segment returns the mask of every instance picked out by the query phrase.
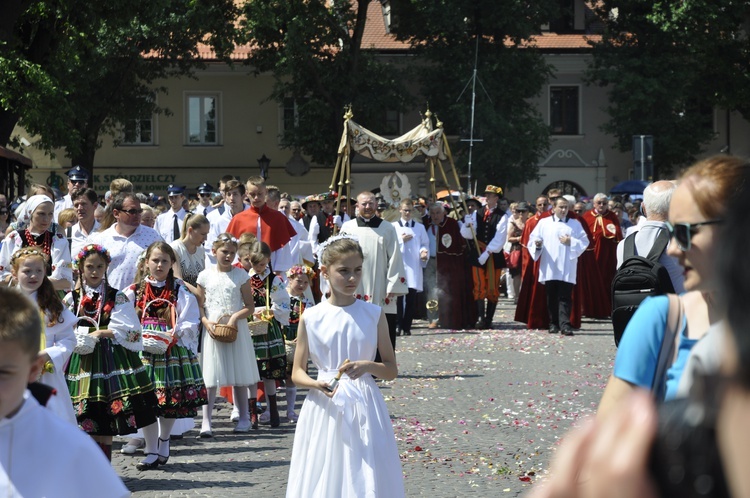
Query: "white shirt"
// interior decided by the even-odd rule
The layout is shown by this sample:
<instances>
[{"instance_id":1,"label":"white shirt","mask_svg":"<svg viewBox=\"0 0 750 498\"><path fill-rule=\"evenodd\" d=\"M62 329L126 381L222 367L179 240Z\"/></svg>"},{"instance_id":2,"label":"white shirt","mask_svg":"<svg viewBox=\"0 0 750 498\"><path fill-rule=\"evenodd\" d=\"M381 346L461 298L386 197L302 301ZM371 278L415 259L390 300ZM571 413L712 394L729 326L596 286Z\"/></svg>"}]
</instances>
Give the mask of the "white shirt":
<instances>
[{"instance_id":1,"label":"white shirt","mask_svg":"<svg viewBox=\"0 0 750 498\"><path fill-rule=\"evenodd\" d=\"M212 266L216 266L216 260L212 253L212 247L213 243L221 234L225 232L233 216L230 205L226 203L222 204L223 210L219 208L211 212L207 217L210 227L204 247L206 254L206 267ZM249 205L244 205L243 210L249 209Z\"/></svg>"},{"instance_id":2,"label":"white shirt","mask_svg":"<svg viewBox=\"0 0 750 498\"><path fill-rule=\"evenodd\" d=\"M96 232L89 238L88 243L100 244L109 251L112 260L109 266L107 279L110 286L119 290L123 290L133 283L135 277L137 260L140 254L154 242L163 240L153 228L141 225L128 237L119 234L116 230L118 223L115 224L103 232Z\"/></svg>"},{"instance_id":3,"label":"white shirt","mask_svg":"<svg viewBox=\"0 0 750 498\"><path fill-rule=\"evenodd\" d=\"M175 240L174 235L174 220L177 216L178 229L181 237L182 233L182 225L187 213L182 207L176 214L172 209L159 215L155 222L154 228L165 241L169 243L173 242Z\"/></svg>"},{"instance_id":4,"label":"white shirt","mask_svg":"<svg viewBox=\"0 0 750 498\"><path fill-rule=\"evenodd\" d=\"M636 233L635 240L636 254L641 256L646 257L653 246L659 233L663 230L667 230L665 222L650 220L629 229L629 233ZM666 249L661 255L658 260L668 271L676 293L680 294L684 292L684 269L679 263L677 259L667 254ZM624 257L624 245L625 241L624 239L617 244L617 269L622 265Z\"/></svg>"},{"instance_id":5,"label":"white shirt","mask_svg":"<svg viewBox=\"0 0 750 498\"><path fill-rule=\"evenodd\" d=\"M315 259L312 248L313 244L309 239L309 233L302 223L296 220L292 216L288 216L289 220L296 232L296 234L289 243L293 261L295 265L300 264L307 264L311 266L314 264Z\"/></svg>"},{"instance_id":6,"label":"white shirt","mask_svg":"<svg viewBox=\"0 0 750 498\"><path fill-rule=\"evenodd\" d=\"M70 247L71 257L75 258L83 247L86 245L88 239L91 235L99 230L100 224L98 221L94 220L94 224L92 230L85 233L79 222L71 227L71 243Z\"/></svg>"},{"instance_id":7,"label":"white shirt","mask_svg":"<svg viewBox=\"0 0 750 498\"><path fill-rule=\"evenodd\" d=\"M204 216L208 216L208 214L217 209L211 205L205 207L199 204L198 205L193 211L194 214L203 214Z\"/></svg>"},{"instance_id":8,"label":"white shirt","mask_svg":"<svg viewBox=\"0 0 750 498\"><path fill-rule=\"evenodd\" d=\"M429 241L427 233L423 225L412 220L406 220L402 219L392 223L398 235L398 241L402 256L407 286L420 292L423 290L423 275L422 268L426 265L426 261L422 261L420 254L423 250L429 252ZM405 233L413 236L410 240L404 242L403 237Z\"/></svg>"},{"instance_id":9,"label":"white shirt","mask_svg":"<svg viewBox=\"0 0 750 498\"><path fill-rule=\"evenodd\" d=\"M89 495L105 498L129 497L130 493L124 485L101 450L91 437L74 425L66 422L42 406L26 390L21 408L12 418L0 419L0 486L3 496L73 498Z\"/></svg>"},{"instance_id":10,"label":"white shirt","mask_svg":"<svg viewBox=\"0 0 750 498\"><path fill-rule=\"evenodd\" d=\"M70 194L66 194L66 195L56 201L54 205L54 219L57 224L59 213L65 209L72 208L74 207Z\"/></svg>"},{"instance_id":11,"label":"white shirt","mask_svg":"<svg viewBox=\"0 0 750 498\"><path fill-rule=\"evenodd\" d=\"M555 215L540 220L530 235L527 248L534 261L541 259L540 263L538 281L544 283L551 280L562 281L575 284L577 272L577 259L589 245L589 240L579 221L571 218L562 221ZM562 244L558 238L566 234L571 237L569 245ZM537 240L542 242L541 247L536 247Z\"/></svg>"}]
</instances>

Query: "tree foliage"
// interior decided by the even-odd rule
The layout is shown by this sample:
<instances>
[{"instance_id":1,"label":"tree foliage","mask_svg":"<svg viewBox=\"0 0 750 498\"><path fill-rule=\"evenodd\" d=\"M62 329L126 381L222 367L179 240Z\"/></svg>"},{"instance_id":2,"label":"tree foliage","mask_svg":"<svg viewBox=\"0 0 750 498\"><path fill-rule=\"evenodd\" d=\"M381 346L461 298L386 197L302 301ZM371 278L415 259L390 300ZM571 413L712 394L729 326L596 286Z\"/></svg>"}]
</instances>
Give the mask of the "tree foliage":
<instances>
[{"instance_id":1,"label":"tree foliage","mask_svg":"<svg viewBox=\"0 0 750 498\"><path fill-rule=\"evenodd\" d=\"M443 0L436 2L425 2L418 0L404 0L393 3L397 36L401 39L410 41L423 62L414 67L424 98L445 123L447 134L468 138L471 121L471 87L458 99L473 74L476 47L478 42L478 82L476 88L475 137L484 141L475 144L472 162L472 178L482 182L499 184L510 187L519 185L537 177L539 159L549 148L549 130L533 101L539 95L551 72L540 51L533 47L532 38L539 33L540 26L560 15L559 2L548 0L534 2L483 0ZM453 148L459 165L465 170L468 160L468 145L462 141Z\"/></svg>"},{"instance_id":2,"label":"tree foliage","mask_svg":"<svg viewBox=\"0 0 750 498\"><path fill-rule=\"evenodd\" d=\"M47 149L64 148L73 162L91 168L103 133L117 134L120 123L165 111L154 97L155 92L165 92L166 88L154 88L154 82L159 79L188 75L201 64L198 52L199 43L204 42L213 47L218 57L227 56L234 47L237 10L232 0L119 0L104 2L88 2L80 0L44 0L35 2L17 2L18 17L0 31L0 88L0 142L9 143L12 126L19 122L27 131L40 137L40 145Z\"/></svg>"},{"instance_id":3,"label":"tree foliage","mask_svg":"<svg viewBox=\"0 0 750 498\"><path fill-rule=\"evenodd\" d=\"M376 130L384 120L386 110L401 111L407 99L398 68L362 44L367 20L367 10L372 0L356 0L349 2L329 2L302 0L253 0L245 4L243 29L247 42L254 48L248 61L257 73L270 72L275 81L271 95L266 97L280 103L297 102L297 125L286 129L282 138L282 146L299 150L319 164L332 164L335 160L342 127L345 106L352 104L356 121Z\"/></svg>"},{"instance_id":4,"label":"tree foliage","mask_svg":"<svg viewBox=\"0 0 750 498\"><path fill-rule=\"evenodd\" d=\"M657 176L665 177L673 169L691 162L714 137L714 109L718 107L740 111L745 118L750 117L749 45L744 29L749 12L747 3L730 0L695 0L680 2L644 2L636 0L599 1L598 13L607 25L601 43L594 44L593 61L587 72L588 82L609 87L608 121L603 127L604 131L616 137L618 148L623 151L631 150L633 134L654 134L654 159Z\"/></svg>"}]
</instances>

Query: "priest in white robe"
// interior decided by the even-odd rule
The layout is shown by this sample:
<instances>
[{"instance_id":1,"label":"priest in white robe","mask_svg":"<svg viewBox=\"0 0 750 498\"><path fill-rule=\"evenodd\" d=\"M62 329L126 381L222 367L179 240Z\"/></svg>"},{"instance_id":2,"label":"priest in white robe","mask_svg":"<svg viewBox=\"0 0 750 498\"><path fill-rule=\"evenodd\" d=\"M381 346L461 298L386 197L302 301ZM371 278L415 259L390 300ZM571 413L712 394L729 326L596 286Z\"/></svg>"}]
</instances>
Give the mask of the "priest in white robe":
<instances>
[{"instance_id":1,"label":"priest in white robe","mask_svg":"<svg viewBox=\"0 0 750 498\"><path fill-rule=\"evenodd\" d=\"M395 349L396 333L396 298L408 292L402 256L399 248L397 232L391 223L384 221L376 215L377 202L373 193L367 191L358 195L357 200L359 216L342 224L341 233L347 233L356 236L364 254L361 282L356 291L356 297L382 307L388 322L391 341Z\"/></svg>"},{"instance_id":2,"label":"priest in white robe","mask_svg":"<svg viewBox=\"0 0 750 498\"><path fill-rule=\"evenodd\" d=\"M408 292L405 296L398 296L397 301L397 335L411 335L411 328L415 311L417 293L423 291L423 269L427 264L429 253L429 240L424 226L412 219L413 202L408 199L401 201L399 209L400 219L392 223L397 232L400 251L402 255Z\"/></svg>"},{"instance_id":3,"label":"priest in white robe","mask_svg":"<svg viewBox=\"0 0 750 498\"><path fill-rule=\"evenodd\" d=\"M573 336L573 331L569 320L573 287L576 283L577 261L589 244L589 240L580 222L568 216L569 202L561 197L556 200L553 215L540 220L530 235L527 248L534 261L540 260L538 281L546 287L548 311L550 319L549 333L560 332L564 335Z\"/></svg>"}]
</instances>

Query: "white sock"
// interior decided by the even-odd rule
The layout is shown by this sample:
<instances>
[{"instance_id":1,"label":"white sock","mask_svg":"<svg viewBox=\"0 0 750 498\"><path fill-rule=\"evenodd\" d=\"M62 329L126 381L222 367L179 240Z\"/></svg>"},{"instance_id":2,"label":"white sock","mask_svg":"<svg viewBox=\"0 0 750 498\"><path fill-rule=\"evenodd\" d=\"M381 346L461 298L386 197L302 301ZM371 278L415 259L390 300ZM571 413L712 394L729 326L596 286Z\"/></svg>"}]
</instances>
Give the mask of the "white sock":
<instances>
[{"instance_id":1,"label":"white sock","mask_svg":"<svg viewBox=\"0 0 750 498\"><path fill-rule=\"evenodd\" d=\"M247 425L250 419L249 412L248 389L245 387L233 387L232 389L235 406L239 411L239 420L238 424Z\"/></svg>"},{"instance_id":2,"label":"white sock","mask_svg":"<svg viewBox=\"0 0 750 498\"><path fill-rule=\"evenodd\" d=\"M201 432L207 432L211 431L212 414L215 402L217 391L217 387L208 387L207 390L207 404L202 406L202 419Z\"/></svg>"},{"instance_id":3,"label":"white sock","mask_svg":"<svg viewBox=\"0 0 750 498\"><path fill-rule=\"evenodd\" d=\"M158 421L154 423L142 428L143 436L144 434L145 446L144 453L157 453L159 432L159 425Z\"/></svg>"}]
</instances>

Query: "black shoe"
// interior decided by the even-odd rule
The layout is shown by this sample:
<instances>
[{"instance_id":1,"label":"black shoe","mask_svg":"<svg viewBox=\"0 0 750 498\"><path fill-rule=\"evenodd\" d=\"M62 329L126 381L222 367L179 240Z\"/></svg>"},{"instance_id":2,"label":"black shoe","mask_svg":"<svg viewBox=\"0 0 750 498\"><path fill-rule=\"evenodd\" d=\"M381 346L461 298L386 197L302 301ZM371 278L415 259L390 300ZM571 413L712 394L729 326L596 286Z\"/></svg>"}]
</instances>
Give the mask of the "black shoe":
<instances>
[{"instance_id":1,"label":"black shoe","mask_svg":"<svg viewBox=\"0 0 750 498\"><path fill-rule=\"evenodd\" d=\"M406 336L410 336L412 335L410 331L405 331L402 333Z\"/></svg>"},{"instance_id":2,"label":"black shoe","mask_svg":"<svg viewBox=\"0 0 750 498\"><path fill-rule=\"evenodd\" d=\"M159 465L165 465L168 461L170 456L169 453L170 448L169 447L170 439L165 439L159 438L159 441L157 453L157 461ZM163 443L166 443L167 448L167 452L166 456L161 454L159 451L164 446Z\"/></svg>"},{"instance_id":3,"label":"black shoe","mask_svg":"<svg viewBox=\"0 0 750 498\"><path fill-rule=\"evenodd\" d=\"M571 329L567 328L563 328L561 332L562 335L567 336L573 336L574 334L574 333Z\"/></svg>"},{"instance_id":4,"label":"black shoe","mask_svg":"<svg viewBox=\"0 0 750 498\"><path fill-rule=\"evenodd\" d=\"M180 434L181 435L170 435L170 440L179 440L183 439L184 436Z\"/></svg>"},{"instance_id":5,"label":"black shoe","mask_svg":"<svg viewBox=\"0 0 750 498\"><path fill-rule=\"evenodd\" d=\"M160 464L158 458L158 454L154 453L147 453L146 455L147 459L150 455L157 456L156 460L150 463L143 461L136 464L136 469L140 471L153 470L157 468Z\"/></svg>"},{"instance_id":6,"label":"black shoe","mask_svg":"<svg viewBox=\"0 0 750 498\"><path fill-rule=\"evenodd\" d=\"M401 329L397 327L395 333L396 336L401 336L402 334L402 333Z\"/></svg>"},{"instance_id":7,"label":"black shoe","mask_svg":"<svg viewBox=\"0 0 750 498\"><path fill-rule=\"evenodd\" d=\"M551 334L555 334L560 332L560 330L558 326L554 325L550 325L548 332Z\"/></svg>"}]
</instances>

